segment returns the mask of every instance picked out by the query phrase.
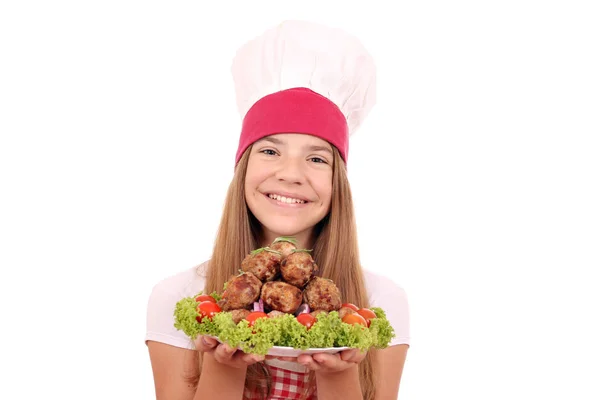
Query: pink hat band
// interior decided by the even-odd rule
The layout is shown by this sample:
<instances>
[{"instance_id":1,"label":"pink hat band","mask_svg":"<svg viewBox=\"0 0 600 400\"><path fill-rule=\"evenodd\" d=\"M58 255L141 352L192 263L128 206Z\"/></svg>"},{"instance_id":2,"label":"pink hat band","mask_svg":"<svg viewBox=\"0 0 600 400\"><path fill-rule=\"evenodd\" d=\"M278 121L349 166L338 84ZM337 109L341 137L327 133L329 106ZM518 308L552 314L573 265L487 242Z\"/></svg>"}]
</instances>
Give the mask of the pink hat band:
<instances>
[{"instance_id":1,"label":"pink hat band","mask_svg":"<svg viewBox=\"0 0 600 400\"><path fill-rule=\"evenodd\" d=\"M338 149L345 163L347 162L348 146L348 125L345 117L337 105L325 97L307 88L300 87L283 90L267 95L256 102L248 111L243 120L238 149L236 155L236 165L244 152L251 144L262 138L273 134L286 133L298 133L314 135L327 141Z\"/></svg>"}]
</instances>

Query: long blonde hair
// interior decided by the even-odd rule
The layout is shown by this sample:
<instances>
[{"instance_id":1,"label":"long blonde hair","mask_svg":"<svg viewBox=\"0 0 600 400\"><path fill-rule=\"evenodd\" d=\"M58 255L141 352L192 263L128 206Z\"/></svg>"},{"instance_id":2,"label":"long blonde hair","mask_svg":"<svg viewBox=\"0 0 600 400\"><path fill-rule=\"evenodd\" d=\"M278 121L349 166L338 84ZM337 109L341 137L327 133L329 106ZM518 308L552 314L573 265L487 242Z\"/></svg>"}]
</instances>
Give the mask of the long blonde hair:
<instances>
[{"instance_id":1,"label":"long blonde hair","mask_svg":"<svg viewBox=\"0 0 600 400\"><path fill-rule=\"evenodd\" d=\"M353 201L344 163L337 149L333 146L334 154L332 200L330 212L315 228L315 241L312 254L319 268L318 275L333 280L340 290L343 302L349 302L364 307L370 307L360 264ZM216 237L212 255L208 265L205 292L222 291L224 283L239 270L241 261L251 250L258 248L261 226L246 206L244 184L251 147L243 155L237 166L225 200L224 209ZM370 350L359 366L360 382L364 399L370 400L375 398L374 369L374 353ZM262 362L248 367L245 387L250 391L262 387L264 399L268 396L270 389L270 379L268 370ZM200 369L191 379L198 383ZM314 373L311 373L311 384L315 383Z\"/></svg>"}]
</instances>

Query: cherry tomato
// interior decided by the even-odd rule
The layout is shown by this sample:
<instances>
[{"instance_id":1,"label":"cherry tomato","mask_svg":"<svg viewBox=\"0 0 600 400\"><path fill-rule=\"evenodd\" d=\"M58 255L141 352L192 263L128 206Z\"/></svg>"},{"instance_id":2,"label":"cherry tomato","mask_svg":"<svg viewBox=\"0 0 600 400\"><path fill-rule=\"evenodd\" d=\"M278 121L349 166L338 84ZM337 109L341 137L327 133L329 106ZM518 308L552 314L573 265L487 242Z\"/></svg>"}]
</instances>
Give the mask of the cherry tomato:
<instances>
[{"instance_id":1,"label":"cherry tomato","mask_svg":"<svg viewBox=\"0 0 600 400\"><path fill-rule=\"evenodd\" d=\"M340 306L342 307L347 307L351 309L356 312L360 309L355 305L351 303L345 303Z\"/></svg>"},{"instance_id":2,"label":"cherry tomato","mask_svg":"<svg viewBox=\"0 0 600 400\"><path fill-rule=\"evenodd\" d=\"M215 303L216 303L216 301L212 296L208 295L200 295L195 298L195 301L199 303L205 301L209 301Z\"/></svg>"},{"instance_id":3,"label":"cherry tomato","mask_svg":"<svg viewBox=\"0 0 600 400\"><path fill-rule=\"evenodd\" d=\"M368 327L367 321L361 315L357 314L347 314L342 320L342 322L350 324L359 324Z\"/></svg>"},{"instance_id":4,"label":"cherry tomato","mask_svg":"<svg viewBox=\"0 0 600 400\"><path fill-rule=\"evenodd\" d=\"M367 322L367 326L370 327L371 323L371 319L375 318L377 317L375 313L371 310L367 308L360 308L357 313L363 317Z\"/></svg>"},{"instance_id":5,"label":"cherry tomato","mask_svg":"<svg viewBox=\"0 0 600 400\"><path fill-rule=\"evenodd\" d=\"M249 326L253 326L256 320L260 318L268 318L267 314L263 312L258 311L254 311L247 315L245 319L249 322Z\"/></svg>"},{"instance_id":6,"label":"cherry tomato","mask_svg":"<svg viewBox=\"0 0 600 400\"><path fill-rule=\"evenodd\" d=\"M216 313L221 312L221 308L217 304L210 301L204 301L199 303L197 307L197 312L200 314L196 318L197 321L200 322L205 318L211 319Z\"/></svg>"},{"instance_id":7,"label":"cherry tomato","mask_svg":"<svg viewBox=\"0 0 600 400\"><path fill-rule=\"evenodd\" d=\"M315 317L308 313L303 313L301 314L300 314L296 317L297 321L303 325L308 329L309 329L313 326L316 321Z\"/></svg>"}]
</instances>

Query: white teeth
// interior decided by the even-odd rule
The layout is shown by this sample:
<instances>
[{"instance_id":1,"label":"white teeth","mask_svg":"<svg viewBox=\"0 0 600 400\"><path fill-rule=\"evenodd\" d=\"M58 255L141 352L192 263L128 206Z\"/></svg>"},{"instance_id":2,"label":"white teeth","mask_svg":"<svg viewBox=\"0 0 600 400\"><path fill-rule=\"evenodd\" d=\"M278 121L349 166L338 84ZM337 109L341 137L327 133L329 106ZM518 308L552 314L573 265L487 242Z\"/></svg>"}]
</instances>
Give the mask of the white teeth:
<instances>
[{"instance_id":1,"label":"white teeth","mask_svg":"<svg viewBox=\"0 0 600 400\"><path fill-rule=\"evenodd\" d=\"M269 197L278 201L281 202L289 204L302 204L306 202L304 201L299 199L289 198L282 196L281 196L274 194L269 194Z\"/></svg>"}]
</instances>

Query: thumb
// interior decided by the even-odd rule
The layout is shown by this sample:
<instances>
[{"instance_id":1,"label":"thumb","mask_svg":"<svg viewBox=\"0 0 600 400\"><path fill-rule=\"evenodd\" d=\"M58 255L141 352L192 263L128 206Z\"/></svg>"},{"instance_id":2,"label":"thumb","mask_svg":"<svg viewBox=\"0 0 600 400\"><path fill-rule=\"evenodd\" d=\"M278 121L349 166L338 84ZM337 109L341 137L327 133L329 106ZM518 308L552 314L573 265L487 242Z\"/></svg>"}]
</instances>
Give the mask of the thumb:
<instances>
[{"instance_id":1,"label":"thumb","mask_svg":"<svg viewBox=\"0 0 600 400\"><path fill-rule=\"evenodd\" d=\"M206 336L200 335L194 340L194 344L197 350L204 352L210 351L216 347L217 345L217 341L213 338Z\"/></svg>"}]
</instances>

